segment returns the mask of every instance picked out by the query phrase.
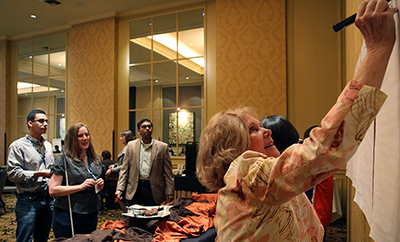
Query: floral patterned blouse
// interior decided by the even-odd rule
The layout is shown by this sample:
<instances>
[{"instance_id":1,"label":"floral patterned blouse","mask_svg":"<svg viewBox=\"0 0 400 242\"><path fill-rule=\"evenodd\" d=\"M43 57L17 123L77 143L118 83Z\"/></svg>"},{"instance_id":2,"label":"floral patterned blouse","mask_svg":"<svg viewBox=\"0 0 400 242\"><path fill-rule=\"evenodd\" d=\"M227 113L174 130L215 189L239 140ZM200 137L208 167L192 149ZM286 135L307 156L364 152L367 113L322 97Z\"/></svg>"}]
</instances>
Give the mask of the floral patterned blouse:
<instances>
[{"instance_id":1,"label":"floral patterned blouse","mask_svg":"<svg viewBox=\"0 0 400 242\"><path fill-rule=\"evenodd\" d=\"M363 85L355 81L351 81L342 92L336 103L321 122L321 128L313 129L308 139L304 140L303 144L296 144L291 146L277 158L262 158L259 153L252 151L247 151L233 161L224 177L226 186L220 189L218 193L217 212L215 223L217 231L217 241L323 241L324 230L312 206L303 192L314 186L340 169L349 159L353 155L386 98L385 94L374 88Z\"/></svg>"}]
</instances>

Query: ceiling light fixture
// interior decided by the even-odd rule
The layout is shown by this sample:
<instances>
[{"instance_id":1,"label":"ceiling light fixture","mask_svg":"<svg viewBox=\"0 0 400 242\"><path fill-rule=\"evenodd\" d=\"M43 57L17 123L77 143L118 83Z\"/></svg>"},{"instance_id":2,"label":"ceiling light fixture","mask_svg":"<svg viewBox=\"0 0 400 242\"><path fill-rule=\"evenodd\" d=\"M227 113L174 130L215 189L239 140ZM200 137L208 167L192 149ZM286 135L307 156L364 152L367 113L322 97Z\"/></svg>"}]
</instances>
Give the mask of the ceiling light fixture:
<instances>
[{"instance_id":1,"label":"ceiling light fixture","mask_svg":"<svg viewBox=\"0 0 400 242\"><path fill-rule=\"evenodd\" d=\"M55 91L59 89L50 87L48 87L30 83L22 82L18 82L17 86L18 92L18 94L23 94L27 95L29 93L35 93L48 91Z\"/></svg>"},{"instance_id":2,"label":"ceiling light fixture","mask_svg":"<svg viewBox=\"0 0 400 242\"><path fill-rule=\"evenodd\" d=\"M31 14L30 16L32 19L36 19L37 17L35 14Z\"/></svg>"}]
</instances>

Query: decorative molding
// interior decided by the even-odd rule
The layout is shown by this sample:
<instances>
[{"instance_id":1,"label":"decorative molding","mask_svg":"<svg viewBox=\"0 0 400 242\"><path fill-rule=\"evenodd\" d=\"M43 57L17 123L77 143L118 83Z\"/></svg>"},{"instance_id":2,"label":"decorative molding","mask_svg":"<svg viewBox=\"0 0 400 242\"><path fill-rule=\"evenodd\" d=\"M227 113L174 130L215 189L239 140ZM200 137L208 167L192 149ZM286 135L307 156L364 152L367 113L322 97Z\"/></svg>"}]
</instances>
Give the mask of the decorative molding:
<instances>
[{"instance_id":1,"label":"decorative molding","mask_svg":"<svg viewBox=\"0 0 400 242\"><path fill-rule=\"evenodd\" d=\"M73 25L89 22L97 20L99 20L103 19L117 16L117 12L116 11L112 11L110 12L109 12L97 15L91 16L84 18L71 21L68 22L68 24L72 26Z\"/></svg>"},{"instance_id":2,"label":"decorative molding","mask_svg":"<svg viewBox=\"0 0 400 242\"><path fill-rule=\"evenodd\" d=\"M28 33L20 35L12 36L8 38L11 40L19 40L23 39L32 38L37 36L46 35L52 34L57 32L66 31L70 29L71 27L71 25L64 25L53 28L51 28L44 30L33 32Z\"/></svg>"}]
</instances>

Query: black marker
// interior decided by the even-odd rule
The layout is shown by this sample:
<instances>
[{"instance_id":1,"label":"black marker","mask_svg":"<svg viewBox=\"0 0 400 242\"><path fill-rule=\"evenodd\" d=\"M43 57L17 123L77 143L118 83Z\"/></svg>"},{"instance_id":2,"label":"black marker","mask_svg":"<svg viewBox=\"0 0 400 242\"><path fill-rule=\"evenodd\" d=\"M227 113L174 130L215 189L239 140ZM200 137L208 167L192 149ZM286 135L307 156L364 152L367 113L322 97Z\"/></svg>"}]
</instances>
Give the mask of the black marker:
<instances>
[{"instance_id":1,"label":"black marker","mask_svg":"<svg viewBox=\"0 0 400 242\"><path fill-rule=\"evenodd\" d=\"M333 30L336 32L338 32L347 27L355 22L356 16L358 14L354 14L349 17L333 25ZM390 0L385 0L388 2L390 2Z\"/></svg>"}]
</instances>

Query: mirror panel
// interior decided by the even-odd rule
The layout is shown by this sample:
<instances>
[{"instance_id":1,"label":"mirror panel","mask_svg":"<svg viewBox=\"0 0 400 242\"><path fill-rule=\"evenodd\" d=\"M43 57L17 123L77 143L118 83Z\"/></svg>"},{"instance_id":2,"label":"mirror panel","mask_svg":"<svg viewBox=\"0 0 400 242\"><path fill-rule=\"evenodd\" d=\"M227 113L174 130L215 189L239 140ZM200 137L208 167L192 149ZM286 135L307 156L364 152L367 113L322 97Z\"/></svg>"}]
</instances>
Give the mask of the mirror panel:
<instances>
[{"instance_id":1,"label":"mirror panel","mask_svg":"<svg viewBox=\"0 0 400 242\"><path fill-rule=\"evenodd\" d=\"M149 38L151 35L151 28L152 22L150 18L146 19L140 20L130 22L130 33L129 31L130 37L130 64L143 63L151 61L151 39Z\"/></svg>"},{"instance_id":2,"label":"mirror panel","mask_svg":"<svg viewBox=\"0 0 400 242\"><path fill-rule=\"evenodd\" d=\"M45 111L50 122L48 126L46 137L51 143L54 138L64 138L65 130L65 98L66 76L65 67L66 69L66 35L61 35L48 38L25 42L18 44L18 85L17 89L18 95L18 127L22 124L26 125L26 115L33 109L41 109ZM20 136L24 136L29 129L18 131Z\"/></svg>"},{"instance_id":3,"label":"mirror panel","mask_svg":"<svg viewBox=\"0 0 400 242\"><path fill-rule=\"evenodd\" d=\"M154 128L153 137L170 144L178 151L187 135L183 129L179 129L179 120L185 120L178 115L190 114L192 127L191 140L197 141L201 128L203 106L204 60L204 9L196 9L139 20L130 22L130 34L131 40L129 78L129 125L131 129L137 130L136 124L143 117L149 118L150 113ZM149 59L149 51L154 55Z\"/></svg>"},{"instance_id":4,"label":"mirror panel","mask_svg":"<svg viewBox=\"0 0 400 242\"><path fill-rule=\"evenodd\" d=\"M176 14L167 15L156 17L154 17L153 24L154 22L153 29L152 43L153 53L153 61L160 61L165 60L176 59L177 42L176 19Z\"/></svg>"}]
</instances>

